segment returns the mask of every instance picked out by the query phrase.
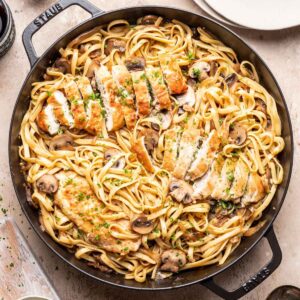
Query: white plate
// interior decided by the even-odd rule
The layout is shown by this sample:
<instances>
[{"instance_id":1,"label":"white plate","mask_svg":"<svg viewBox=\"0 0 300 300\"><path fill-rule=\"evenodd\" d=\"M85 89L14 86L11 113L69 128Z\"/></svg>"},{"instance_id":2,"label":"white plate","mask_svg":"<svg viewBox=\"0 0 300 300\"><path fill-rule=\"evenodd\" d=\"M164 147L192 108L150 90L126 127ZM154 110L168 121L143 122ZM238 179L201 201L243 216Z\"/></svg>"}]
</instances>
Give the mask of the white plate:
<instances>
[{"instance_id":1,"label":"white plate","mask_svg":"<svg viewBox=\"0 0 300 300\"><path fill-rule=\"evenodd\" d=\"M277 30L296 26L300 24L300 0L205 0L208 5L214 10L228 20L243 26L255 29L264 30Z\"/></svg>"},{"instance_id":2,"label":"white plate","mask_svg":"<svg viewBox=\"0 0 300 300\"><path fill-rule=\"evenodd\" d=\"M215 19L225 24L232 26L239 27L243 27L239 25L229 21L225 19L214 11L204 0L194 0L195 3L205 12Z\"/></svg>"}]
</instances>

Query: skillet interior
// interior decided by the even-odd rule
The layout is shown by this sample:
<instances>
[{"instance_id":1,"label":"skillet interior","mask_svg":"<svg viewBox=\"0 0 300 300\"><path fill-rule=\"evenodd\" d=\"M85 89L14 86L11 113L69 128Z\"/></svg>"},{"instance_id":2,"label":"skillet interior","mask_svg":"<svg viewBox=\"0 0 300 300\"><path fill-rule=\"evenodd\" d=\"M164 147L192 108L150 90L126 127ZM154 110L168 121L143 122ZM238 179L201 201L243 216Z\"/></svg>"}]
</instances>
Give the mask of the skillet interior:
<instances>
[{"instance_id":1,"label":"skillet interior","mask_svg":"<svg viewBox=\"0 0 300 300\"><path fill-rule=\"evenodd\" d=\"M46 244L58 255L74 267L84 273L101 281L129 288L142 289L168 289L183 286L202 281L224 270L243 256L261 239L274 220L283 202L289 183L292 168L293 152L292 129L289 115L285 101L275 79L267 67L258 55L233 33L214 21L186 11L173 8L161 7L132 7L103 14L85 22L67 33L51 46L37 62L32 69L24 83L17 100L11 122L9 146L9 154L11 173L16 193L23 210L34 229ZM282 183L278 188L270 206L265 210L264 217L267 221L263 229L251 237L243 240L241 244L222 266L215 265L183 272L170 278L155 282L150 280L142 284L134 281L125 280L122 276L114 274L105 274L86 265L83 261L79 261L63 247L54 242L47 233L41 231L38 219L38 212L27 203L24 185L24 178L20 171L18 149L21 141L18 137L22 119L29 105L29 97L32 83L41 79L41 74L43 74L50 61L54 59L59 49L80 34L91 29L100 24L104 24L116 19L124 18L133 22L139 17L146 14L157 14L170 19L175 18L191 26L202 26L215 35L226 44L235 50L240 60L247 59L255 65L260 77L263 86L273 95L276 100L280 117L282 122L282 135L286 144L285 149L279 156L285 175Z\"/></svg>"}]
</instances>

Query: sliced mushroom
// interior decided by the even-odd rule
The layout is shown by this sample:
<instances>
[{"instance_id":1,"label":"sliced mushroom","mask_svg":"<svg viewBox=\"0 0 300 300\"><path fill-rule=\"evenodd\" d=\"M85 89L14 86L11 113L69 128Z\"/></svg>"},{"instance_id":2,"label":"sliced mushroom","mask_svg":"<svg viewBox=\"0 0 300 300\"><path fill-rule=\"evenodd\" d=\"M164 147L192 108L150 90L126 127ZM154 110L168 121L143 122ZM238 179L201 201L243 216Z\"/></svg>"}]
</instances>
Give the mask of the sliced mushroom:
<instances>
[{"instance_id":1,"label":"sliced mushroom","mask_svg":"<svg viewBox=\"0 0 300 300\"><path fill-rule=\"evenodd\" d=\"M190 66L188 73L190 77L195 78L201 81L209 77L208 73L210 72L210 66L207 62L199 60L195 62Z\"/></svg>"},{"instance_id":2,"label":"sliced mushroom","mask_svg":"<svg viewBox=\"0 0 300 300\"><path fill-rule=\"evenodd\" d=\"M256 98L255 100L256 106L255 104L255 109L264 113L265 114L267 114L267 106L265 102L261 99L260 98Z\"/></svg>"},{"instance_id":3,"label":"sliced mushroom","mask_svg":"<svg viewBox=\"0 0 300 300\"><path fill-rule=\"evenodd\" d=\"M191 203L192 201L191 195L193 194L193 189L191 185L186 182L185 181L174 178L173 178L170 183L169 185L170 195L178 202L182 202L185 204Z\"/></svg>"},{"instance_id":4,"label":"sliced mushroom","mask_svg":"<svg viewBox=\"0 0 300 300\"><path fill-rule=\"evenodd\" d=\"M54 62L53 67L58 69L61 73L65 74L67 73L71 73L71 67L70 63L67 59L63 58L59 58Z\"/></svg>"},{"instance_id":5,"label":"sliced mushroom","mask_svg":"<svg viewBox=\"0 0 300 300\"><path fill-rule=\"evenodd\" d=\"M113 38L108 40L105 46L105 50L104 51L105 55L109 55L112 51L113 49L117 49L120 52L125 52L126 48L126 42L123 40Z\"/></svg>"},{"instance_id":6,"label":"sliced mushroom","mask_svg":"<svg viewBox=\"0 0 300 300\"><path fill-rule=\"evenodd\" d=\"M216 73L218 68L218 64L214 61L213 60L210 64L210 76L214 76Z\"/></svg>"},{"instance_id":7,"label":"sliced mushroom","mask_svg":"<svg viewBox=\"0 0 300 300\"><path fill-rule=\"evenodd\" d=\"M262 182L264 186L266 192L270 192L271 184L272 177L271 170L269 167L267 167L266 172L262 177Z\"/></svg>"},{"instance_id":8,"label":"sliced mushroom","mask_svg":"<svg viewBox=\"0 0 300 300\"><path fill-rule=\"evenodd\" d=\"M204 237L204 233L203 232L191 231L187 231L183 234L183 238L187 241L190 242L194 242L199 240L200 239Z\"/></svg>"},{"instance_id":9,"label":"sliced mushroom","mask_svg":"<svg viewBox=\"0 0 300 300\"><path fill-rule=\"evenodd\" d=\"M241 145L246 141L247 137L247 130L243 127L240 125L234 125L229 131L229 137L231 141L237 145Z\"/></svg>"},{"instance_id":10,"label":"sliced mushroom","mask_svg":"<svg viewBox=\"0 0 300 300\"><path fill-rule=\"evenodd\" d=\"M73 139L70 135L66 134L62 134L60 135L56 135L55 138L54 136L50 142L49 147L49 149L52 151L67 150L71 151L74 150L74 143Z\"/></svg>"},{"instance_id":11,"label":"sliced mushroom","mask_svg":"<svg viewBox=\"0 0 300 300\"><path fill-rule=\"evenodd\" d=\"M57 178L54 175L46 174L42 176L37 180L36 184L39 191L42 192L49 194L55 193L58 189L58 182Z\"/></svg>"},{"instance_id":12,"label":"sliced mushroom","mask_svg":"<svg viewBox=\"0 0 300 300\"><path fill-rule=\"evenodd\" d=\"M135 58L127 59L125 62L125 64L128 70L131 71L137 71L144 70L145 66L145 59L142 57L133 57Z\"/></svg>"},{"instance_id":13,"label":"sliced mushroom","mask_svg":"<svg viewBox=\"0 0 300 300\"><path fill-rule=\"evenodd\" d=\"M171 112L165 109L164 110L158 111L153 111L152 116L153 114L153 117L157 118L157 123L154 123L154 121L151 125L153 129L158 131L159 130L159 126L162 130L165 130L169 128L172 122L172 117Z\"/></svg>"},{"instance_id":14,"label":"sliced mushroom","mask_svg":"<svg viewBox=\"0 0 300 300\"><path fill-rule=\"evenodd\" d=\"M121 153L118 149L112 148L108 148L104 153L104 158L107 163L108 161ZM124 157L120 157L113 165L112 168L123 169L125 168L126 162Z\"/></svg>"},{"instance_id":15,"label":"sliced mushroom","mask_svg":"<svg viewBox=\"0 0 300 300\"><path fill-rule=\"evenodd\" d=\"M186 263L187 262L185 253L183 251L176 249L170 249L165 251L164 251L161 256L161 260L163 264L161 267L162 272L163 271L173 272L178 272L180 268L182 268Z\"/></svg>"},{"instance_id":16,"label":"sliced mushroom","mask_svg":"<svg viewBox=\"0 0 300 300\"><path fill-rule=\"evenodd\" d=\"M148 234L154 229L154 225L150 219L149 221L145 215L142 215L133 220L131 226L132 230L140 234Z\"/></svg>"},{"instance_id":17,"label":"sliced mushroom","mask_svg":"<svg viewBox=\"0 0 300 300\"><path fill-rule=\"evenodd\" d=\"M143 17L140 22L141 25L151 25L155 24L156 20L157 22L158 16L154 15L147 15Z\"/></svg>"},{"instance_id":18,"label":"sliced mushroom","mask_svg":"<svg viewBox=\"0 0 300 300\"><path fill-rule=\"evenodd\" d=\"M236 83L238 78L236 74L234 73L232 73L228 75L225 79L225 81L228 87L230 88Z\"/></svg>"},{"instance_id":19,"label":"sliced mushroom","mask_svg":"<svg viewBox=\"0 0 300 300\"><path fill-rule=\"evenodd\" d=\"M157 131L153 129L147 128L145 128L140 132L139 137L142 136L144 136L144 143L146 148L148 152L152 152L154 149L158 144L159 136Z\"/></svg>"},{"instance_id":20,"label":"sliced mushroom","mask_svg":"<svg viewBox=\"0 0 300 300\"><path fill-rule=\"evenodd\" d=\"M99 65L96 61L92 61L92 62L89 67L87 71L86 76L89 78L93 78L94 76L95 71L99 68Z\"/></svg>"},{"instance_id":21,"label":"sliced mushroom","mask_svg":"<svg viewBox=\"0 0 300 300\"><path fill-rule=\"evenodd\" d=\"M185 111L191 111L191 110L195 104L196 98L194 90L189 84L188 87L187 91L183 94L177 95L176 98L179 103L179 105L181 108L182 106Z\"/></svg>"}]
</instances>

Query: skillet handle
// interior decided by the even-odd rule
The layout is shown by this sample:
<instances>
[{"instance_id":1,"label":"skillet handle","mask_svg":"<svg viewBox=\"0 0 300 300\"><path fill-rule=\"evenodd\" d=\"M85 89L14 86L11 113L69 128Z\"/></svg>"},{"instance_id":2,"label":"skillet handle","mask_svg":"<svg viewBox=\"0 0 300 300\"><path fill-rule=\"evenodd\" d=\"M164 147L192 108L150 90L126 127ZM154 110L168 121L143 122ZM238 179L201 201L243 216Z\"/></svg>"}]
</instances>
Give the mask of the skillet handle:
<instances>
[{"instance_id":1,"label":"skillet handle","mask_svg":"<svg viewBox=\"0 0 300 300\"><path fill-rule=\"evenodd\" d=\"M88 12L94 17L95 15L103 13L103 11L99 9L91 3L86 0L61 0L47 9L28 25L25 29L22 36L23 44L31 66L32 68L38 59L36 52L32 43L32 36L51 19L64 10L69 7L73 5L79 6Z\"/></svg>"},{"instance_id":2,"label":"skillet handle","mask_svg":"<svg viewBox=\"0 0 300 300\"><path fill-rule=\"evenodd\" d=\"M224 299L229 300L239 299L256 287L262 282L270 275L274 272L279 265L282 259L282 253L272 226L271 226L265 235L267 239L273 254L271 259L261 270L240 286L240 287L233 291L227 291L222 287L215 283L213 277L201 283L202 284L216 294Z\"/></svg>"}]
</instances>

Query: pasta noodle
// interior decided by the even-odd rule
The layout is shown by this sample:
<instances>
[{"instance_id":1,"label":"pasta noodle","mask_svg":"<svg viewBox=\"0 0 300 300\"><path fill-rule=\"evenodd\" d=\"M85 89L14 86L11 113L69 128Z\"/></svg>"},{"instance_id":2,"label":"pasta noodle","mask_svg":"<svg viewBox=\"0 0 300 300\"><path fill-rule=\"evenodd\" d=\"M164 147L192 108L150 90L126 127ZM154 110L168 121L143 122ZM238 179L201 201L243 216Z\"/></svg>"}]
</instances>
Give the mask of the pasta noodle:
<instances>
[{"instance_id":1,"label":"pasta noodle","mask_svg":"<svg viewBox=\"0 0 300 300\"><path fill-rule=\"evenodd\" d=\"M31 189L33 203L39 208L41 226L56 242L72 250L77 259L82 259L103 271L113 270L128 279L144 282L148 276L154 279L170 276L173 270L159 267L169 259L161 256L168 249L178 250L186 256L186 263L176 266L181 270L202 267L212 264L223 264L240 243L243 236L250 236L262 227L265 222L260 220L264 211L270 203L283 177L283 170L277 156L284 148L284 142L281 136L281 125L274 99L259 82L259 78L254 65L247 61L239 62L235 52L200 27L193 29L177 20L167 21L158 16L152 24L139 19L133 26L125 20L116 20L106 25L101 25L75 39L58 52L68 65L68 70L63 70L57 65L48 68L43 81L35 82L32 87L30 104L22 122L20 134L22 141L19 152L27 181ZM99 114L98 120L101 131L95 134L61 125L57 134L68 133L77 147L61 150L51 149L52 135L41 129L37 121L49 98L56 91L64 91L69 82L88 76L96 94L93 72L95 63L107 67L110 73L114 65L125 65L127 59L134 57L144 57L147 67L163 66L161 60L166 55L176 60L185 78L190 77L191 65L200 60L204 66L209 65L209 69L194 69L194 79L195 102L192 109L182 110L177 96L170 91L172 123L168 128L177 130L182 142L185 132L196 130L203 148L208 135L215 130L221 139L221 147L214 157L221 155L223 161L238 161L246 167L248 174L257 174L263 185L263 196L256 201L245 202L243 196L236 198L228 194L225 199L214 197L193 198L193 202L176 201L169 189L174 176L173 171L163 167L165 160L168 130L164 130L153 114L138 117L132 129L123 126L116 130L109 130L106 122L107 114ZM79 177L78 188L92 189L89 197L95 197L98 205L92 213L96 221L101 220L102 227L114 242L139 244L135 252L127 247L118 251L110 251L90 239L89 233L81 229L59 204L56 197L39 189L37 181L45 175L58 175L62 172L68 173L65 185ZM152 123L158 125L159 138L150 158L154 170L150 171L132 148L133 141L139 140L141 131L150 127ZM139 216L146 216L147 222L151 223L152 231L141 235L126 224ZM244 127L245 140L239 143L230 138L233 130ZM109 43L114 38L126 45L122 49L115 47L108 52ZM105 157L107 149L115 149L113 158L107 161ZM233 171L227 176L232 188L234 184ZM122 168L113 167L119 161L125 162ZM185 178L186 182L191 185L195 181ZM78 190L78 197L87 197ZM180 154L175 163L179 166ZM244 188L243 193L249 192Z\"/></svg>"}]
</instances>

